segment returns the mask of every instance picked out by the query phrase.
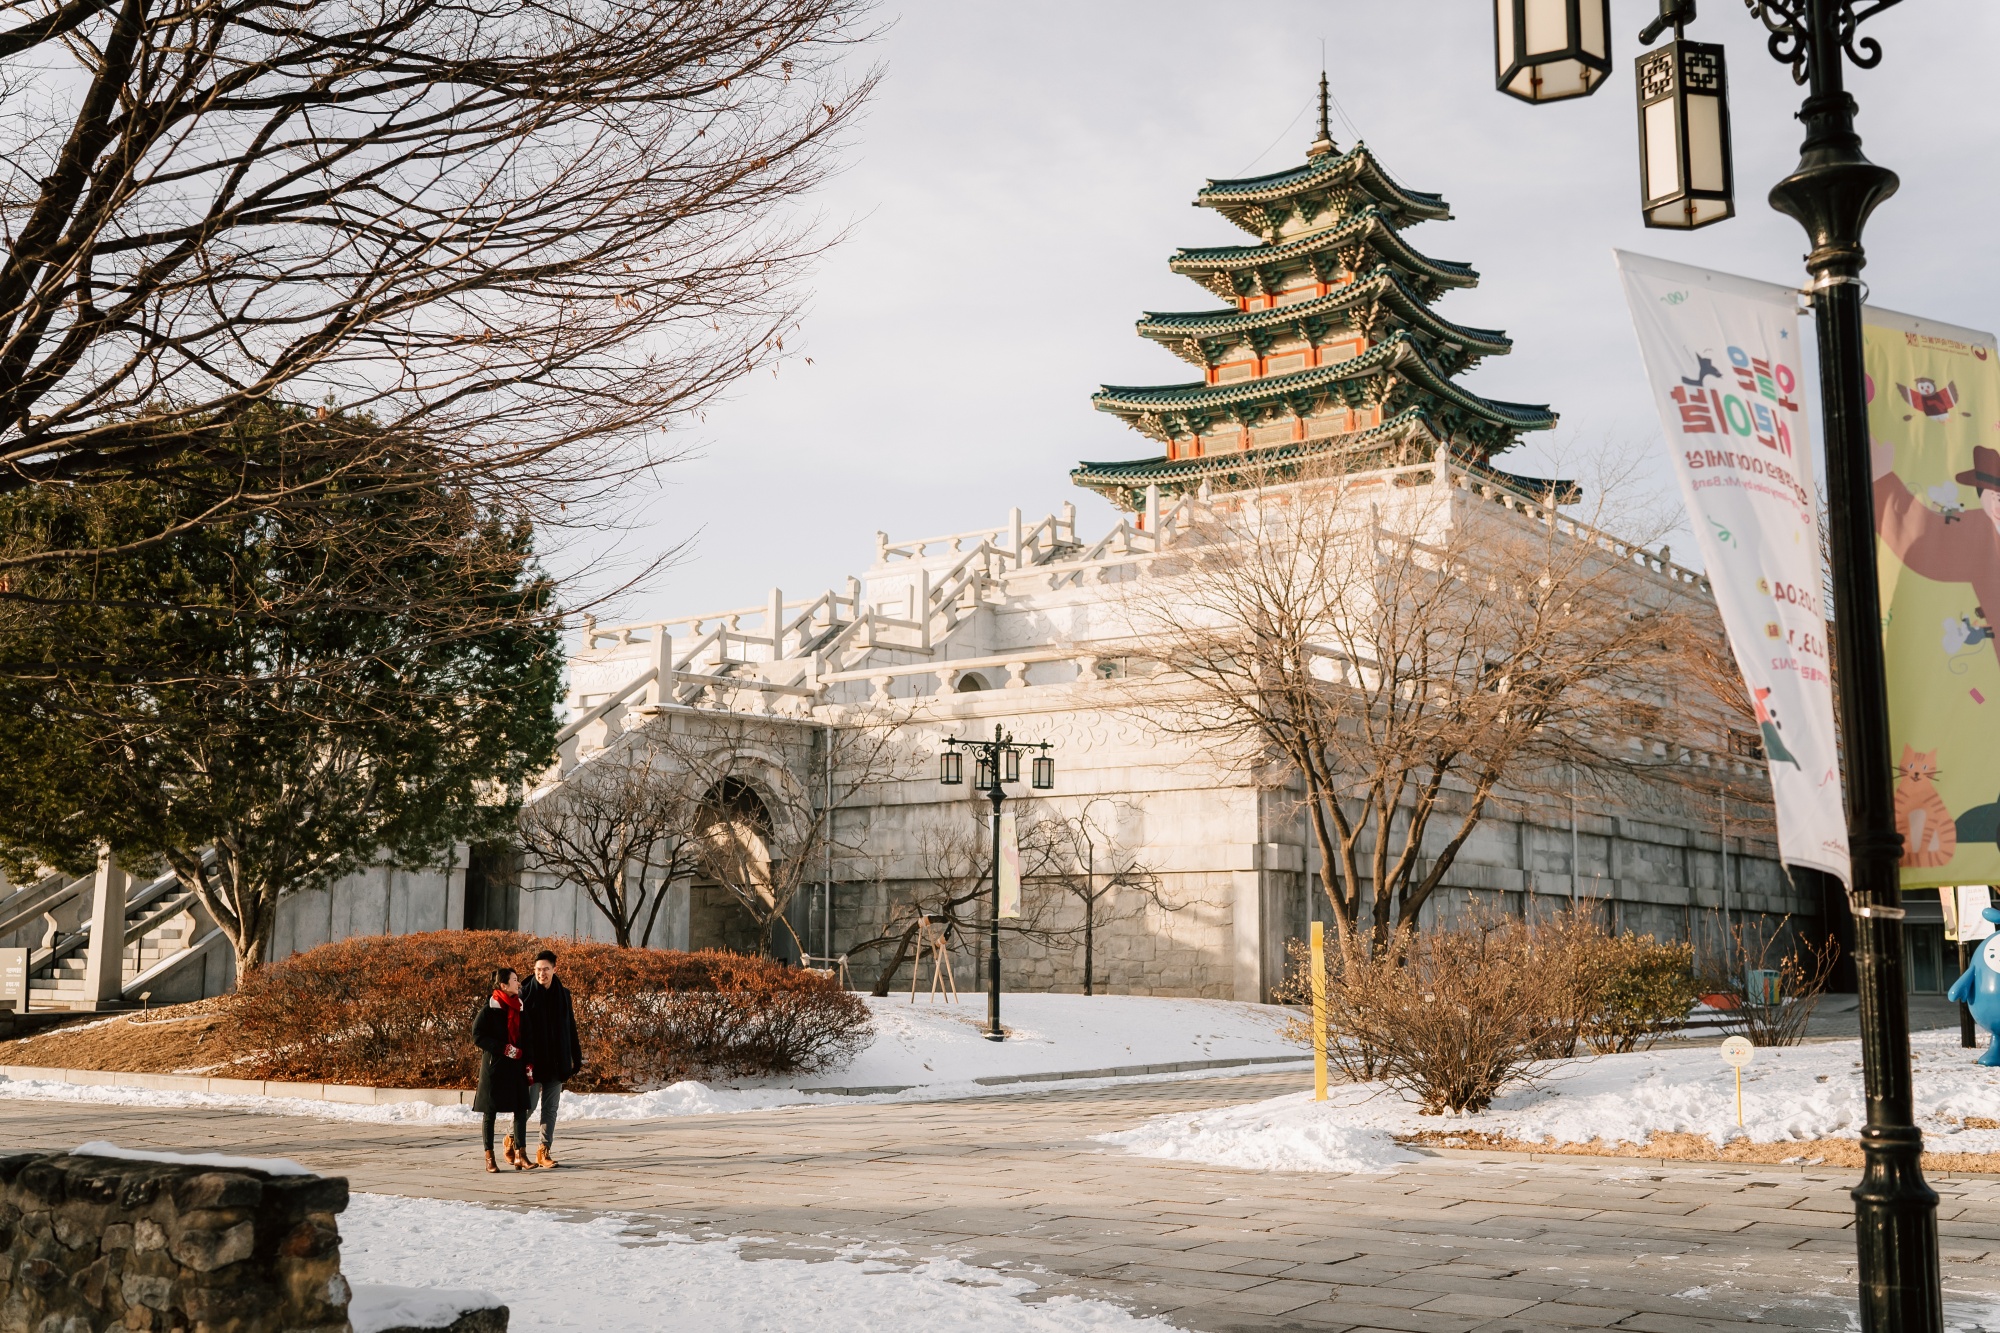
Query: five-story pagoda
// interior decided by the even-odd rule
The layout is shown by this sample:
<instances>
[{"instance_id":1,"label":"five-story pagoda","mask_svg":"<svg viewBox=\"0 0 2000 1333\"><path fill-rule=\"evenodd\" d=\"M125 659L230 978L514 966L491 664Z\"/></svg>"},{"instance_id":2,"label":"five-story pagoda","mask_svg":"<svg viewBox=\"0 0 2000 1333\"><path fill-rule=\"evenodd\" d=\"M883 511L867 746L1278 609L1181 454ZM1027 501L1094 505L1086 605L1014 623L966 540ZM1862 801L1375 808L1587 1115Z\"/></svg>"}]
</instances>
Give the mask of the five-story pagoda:
<instances>
[{"instance_id":1,"label":"five-story pagoda","mask_svg":"<svg viewBox=\"0 0 2000 1333\"><path fill-rule=\"evenodd\" d=\"M1072 479L1127 509L1140 509L1149 484L1170 495L1208 483L1220 490L1285 471L1308 459L1359 470L1430 458L1443 446L1460 461L1485 468L1524 431L1552 428L1558 418L1548 407L1483 399L1453 381L1482 358L1511 350L1504 333L1450 324L1430 308L1447 290L1476 285L1478 273L1465 265L1426 257L1402 239L1407 226L1452 216L1441 196L1402 189L1362 143L1341 154L1328 133L1328 85L1321 75L1318 135L1303 166L1261 177L1209 181L1194 200L1259 238L1253 245L1182 249L1168 264L1228 304L1201 312L1145 314L1137 330L1200 368L1202 380L1166 386L1104 386L1092 402L1167 447L1164 456L1126 462L1083 462Z\"/></svg>"}]
</instances>

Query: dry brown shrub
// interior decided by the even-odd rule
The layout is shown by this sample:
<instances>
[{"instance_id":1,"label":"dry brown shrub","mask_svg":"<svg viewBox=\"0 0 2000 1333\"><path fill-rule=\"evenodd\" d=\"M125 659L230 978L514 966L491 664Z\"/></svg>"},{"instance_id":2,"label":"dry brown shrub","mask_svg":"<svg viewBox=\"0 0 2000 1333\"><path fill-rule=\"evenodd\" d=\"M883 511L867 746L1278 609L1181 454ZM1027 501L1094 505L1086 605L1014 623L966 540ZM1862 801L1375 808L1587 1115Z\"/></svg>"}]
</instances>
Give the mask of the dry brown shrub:
<instances>
[{"instance_id":1,"label":"dry brown shrub","mask_svg":"<svg viewBox=\"0 0 2000 1333\"><path fill-rule=\"evenodd\" d=\"M1350 958L1328 951L1328 1062L1351 1081L1384 1081L1416 1097L1424 1114L1482 1110L1508 1082L1531 1079L1539 1063L1575 1055L1580 1043L1601 1054L1639 1049L1682 1023L1698 991L1689 946L1656 942L1651 936L1609 935L1587 914L1574 913L1532 929L1510 916L1476 908L1449 927L1422 934L1402 931L1381 956ZM1300 943L1291 949L1292 973L1278 995L1282 1001L1310 1006L1309 950ZM1309 1018L1294 1019L1288 1035L1309 1041Z\"/></svg>"},{"instance_id":2,"label":"dry brown shrub","mask_svg":"<svg viewBox=\"0 0 2000 1333\"><path fill-rule=\"evenodd\" d=\"M231 1007L246 1077L396 1087L470 1088L477 1083L478 1053L470 1041L470 1023L499 965L526 970L536 951L553 948L574 1000L586 1067L569 1086L581 1091L636 1091L683 1079L810 1073L845 1060L865 1045L871 1033L866 1003L822 975L736 954L626 948L595 941L535 937L515 932L445 931L412 935L359 937L322 946L246 975Z\"/></svg>"},{"instance_id":3,"label":"dry brown shrub","mask_svg":"<svg viewBox=\"0 0 2000 1333\"><path fill-rule=\"evenodd\" d=\"M1722 1006L1733 1030L1761 1048L1797 1045L1803 1038L1812 1013L1826 990L1841 955L1837 941L1830 936L1820 940L1794 934L1788 916L1768 931L1737 925L1731 929L1733 948L1727 963L1708 972L1701 981L1702 992L1726 997ZM1779 998L1777 1004L1765 1004L1749 992L1749 972L1754 969L1778 972Z\"/></svg>"}]
</instances>

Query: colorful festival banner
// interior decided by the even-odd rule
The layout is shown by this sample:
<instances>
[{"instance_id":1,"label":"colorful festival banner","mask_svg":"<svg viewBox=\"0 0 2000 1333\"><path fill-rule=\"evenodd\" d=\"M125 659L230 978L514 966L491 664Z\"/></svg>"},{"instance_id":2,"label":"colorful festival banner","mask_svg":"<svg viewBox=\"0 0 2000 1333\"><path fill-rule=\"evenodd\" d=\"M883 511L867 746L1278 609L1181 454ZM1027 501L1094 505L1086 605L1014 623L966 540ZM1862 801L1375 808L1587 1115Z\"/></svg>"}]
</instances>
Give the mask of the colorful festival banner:
<instances>
[{"instance_id":1,"label":"colorful festival banner","mask_svg":"<svg viewBox=\"0 0 2000 1333\"><path fill-rule=\"evenodd\" d=\"M1878 569L1882 596L1897 826L1906 841L1900 880L1904 887L2000 883L2000 644L1995 641L1995 617L2000 615L2000 358L1994 336L1870 307L1864 315Z\"/></svg>"},{"instance_id":2,"label":"colorful festival banner","mask_svg":"<svg viewBox=\"0 0 2000 1333\"><path fill-rule=\"evenodd\" d=\"M1850 874L1827 649L1812 451L1803 400L1796 290L1619 251L1617 257L1671 458L1733 651L1754 708L1775 798L1780 854L1786 863L1819 868L1847 881Z\"/></svg>"}]
</instances>

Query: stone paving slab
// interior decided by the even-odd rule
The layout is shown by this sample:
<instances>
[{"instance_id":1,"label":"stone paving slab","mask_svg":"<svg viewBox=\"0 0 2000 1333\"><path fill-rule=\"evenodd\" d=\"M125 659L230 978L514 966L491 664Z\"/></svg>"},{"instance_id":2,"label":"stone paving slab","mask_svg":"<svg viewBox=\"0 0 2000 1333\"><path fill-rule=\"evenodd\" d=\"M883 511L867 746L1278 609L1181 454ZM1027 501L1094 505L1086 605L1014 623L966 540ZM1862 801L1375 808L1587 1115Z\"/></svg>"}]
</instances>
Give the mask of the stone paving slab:
<instances>
[{"instance_id":1,"label":"stone paving slab","mask_svg":"<svg viewBox=\"0 0 2000 1333\"><path fill-rule=\"evenodd\" d=\"M943 1254L1032 1276L1042 1293L1101 1297L1198 1333L1268 1330L1531 1333L1536 1330L1619 1329L1648 1333L1781 1327L1845 1332L1852 1327L1851 1174L1838 1168L1752 1167L1462 1152L1434 1155L1380 1177L1253 1172L1131 1157L1090 1141L1158 1114L1253 1101L1297 1085L1291 1073L1122 1087L1050 1090L940 1103L800 1108L655 1121L565 1123L558 1172L484 1174L473 1127L334 1122L224 1110L175 1110L32 1101L0 1101L0 1134L13 1146L66 1148L95 1137L140 1147L285 1156L348 1178L358 1190L516 1206L619 1212L664 1232L752 1238L746 1257L830 1257L845 1247L905 1251L904 1263ZM2000 1304L2000 1178L1950 1176L1936 1181L1949 1299L1960 1313Z\"/></svg>"}]
</instances>

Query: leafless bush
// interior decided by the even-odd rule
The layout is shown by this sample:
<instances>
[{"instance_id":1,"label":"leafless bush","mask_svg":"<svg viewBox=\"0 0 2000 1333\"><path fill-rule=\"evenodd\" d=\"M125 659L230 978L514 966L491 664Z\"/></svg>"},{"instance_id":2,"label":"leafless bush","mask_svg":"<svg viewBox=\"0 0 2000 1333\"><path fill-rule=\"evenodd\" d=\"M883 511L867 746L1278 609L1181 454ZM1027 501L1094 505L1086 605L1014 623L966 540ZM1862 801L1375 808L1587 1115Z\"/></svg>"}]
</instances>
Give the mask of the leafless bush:
<instances>
[{"instance_id":1,"label":"leafless bush","mask_svg":"<svg viewBox=\"0 0 2000 1333\"><path fill-rule=\"evenodd\" d=\"M1733 966L1712 970L1702 978L1701 993L1724 997L1727 1003L1722 1007L1732 1029L1758 1046L1792 1046L1802 1041L1812 1013L1825 991L1841 954L1833 937L1817 940L1789 931L1789 916L1769 930L1749 929L1739 924L1731 929ZM1767 995L1753 992L1750 973L1758 971L1777 973L1775 1002Z\"/></svg>"}]
</instances>

